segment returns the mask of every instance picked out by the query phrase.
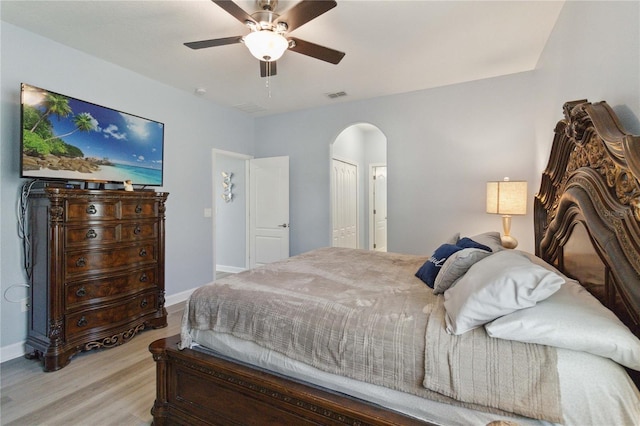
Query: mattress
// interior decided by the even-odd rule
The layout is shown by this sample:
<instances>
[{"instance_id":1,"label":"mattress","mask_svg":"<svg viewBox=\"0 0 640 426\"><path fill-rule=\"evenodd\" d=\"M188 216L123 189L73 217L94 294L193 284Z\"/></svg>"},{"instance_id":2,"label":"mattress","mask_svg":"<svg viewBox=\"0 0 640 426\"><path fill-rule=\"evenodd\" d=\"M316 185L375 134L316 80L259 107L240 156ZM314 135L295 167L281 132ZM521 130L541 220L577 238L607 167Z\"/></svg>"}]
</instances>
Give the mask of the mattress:
<instances>
[{"instance_id":1,"label":"mattress","mask_svg":"<svg viewBox=\"0 0 640 426\"><path fill-rule=\"evenodd\" d=\"M218 333L208 330L192 330L193 349L206 351L211 350L221 355L301 381L359 398L418 419L441 425L483 425L500 420L515 422L521 425L549 425L553 423L517 416L504 416L424 399L417 396L322 371L251 342L223 333ZM640 393L622 367L611 360L586 353L558 348L558 369L562 396L561 403L566 425L636 425L640 416ZM585 370L602 376L601 387L592 387L592 375L584 375ZM621 404L625 407L622 412L612 412L611 407Z\"/></svg>"}]
</instances>

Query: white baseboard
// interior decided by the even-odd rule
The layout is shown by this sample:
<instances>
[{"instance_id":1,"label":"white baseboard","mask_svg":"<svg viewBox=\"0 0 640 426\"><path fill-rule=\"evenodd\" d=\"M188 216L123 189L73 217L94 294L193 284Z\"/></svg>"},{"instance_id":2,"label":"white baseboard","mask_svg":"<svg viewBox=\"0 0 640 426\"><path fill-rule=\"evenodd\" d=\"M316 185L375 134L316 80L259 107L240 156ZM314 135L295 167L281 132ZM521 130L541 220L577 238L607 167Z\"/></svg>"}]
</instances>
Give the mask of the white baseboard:
<instances>
[{"instance_id":1,"label":"white baseboard","mask_svg":"<svg viewBox=\"0 0 640 426\"><path fill-rule=\"evenodd\" d=\"M234 266L216 265L216 271L231 273L238 273L242 272L246 270L246 268L236 267Z\"/></svg>"},{"instance_id":2,"label":"white baseboard","mask_svg":"<svg viewBox=\"0 0 640 426\"><path fill-rule=\"evenodd\" d=\"M25 344L26 341L22 341L17 343L11 344L0 348L0 363L26 355Z\"/></svg>"},{"instance_id":3,"label":"white baseboard","mask_svg":"<svg viewBox=\"0 0 640 426\"><path fill-rule=\"evenodd\" d=\"M0 348L0 363L24 356L26 353L25 346L26 340L5 346ZM178 304L181 304L186 301L191 294L195 289L194 287L193 289L187 290L180 293L174 294L166 297L165 302L165 308L172 311L171 307Z\"/></svg>"},{"instance_id":4,"label":"white baseboard","mask_svg":"<svg viewBox=\"0 0 640 426\"><path fill-rule=\"evenodd\" d=\"M169 309L171 306L185 302L191 294L197 287L179 293L168 296L166 296L165 301L165 308Z\"/></svg>"}]
</instances>

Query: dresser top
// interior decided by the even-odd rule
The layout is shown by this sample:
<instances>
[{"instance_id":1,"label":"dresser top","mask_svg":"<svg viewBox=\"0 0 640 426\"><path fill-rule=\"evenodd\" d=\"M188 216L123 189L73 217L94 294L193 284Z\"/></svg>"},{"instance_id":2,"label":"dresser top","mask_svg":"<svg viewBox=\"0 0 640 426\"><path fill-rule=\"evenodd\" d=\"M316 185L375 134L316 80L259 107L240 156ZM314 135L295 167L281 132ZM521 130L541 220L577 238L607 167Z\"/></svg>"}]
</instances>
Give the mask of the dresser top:
<instances>
[{"instance_id":1,"label":"dresser top","mask_svg":"<svg viewBox=\"0 0 640 426\"><path fill-rule=\"evenodd\" d=\"M157 192L153 190L137 190L133 191L115 190L94 190L49 187L45 188L31 190L30 196L39 197L81 198L126 199L159 199L166 200L169 194L168 192Z\"/></svg>"}]
</instances>

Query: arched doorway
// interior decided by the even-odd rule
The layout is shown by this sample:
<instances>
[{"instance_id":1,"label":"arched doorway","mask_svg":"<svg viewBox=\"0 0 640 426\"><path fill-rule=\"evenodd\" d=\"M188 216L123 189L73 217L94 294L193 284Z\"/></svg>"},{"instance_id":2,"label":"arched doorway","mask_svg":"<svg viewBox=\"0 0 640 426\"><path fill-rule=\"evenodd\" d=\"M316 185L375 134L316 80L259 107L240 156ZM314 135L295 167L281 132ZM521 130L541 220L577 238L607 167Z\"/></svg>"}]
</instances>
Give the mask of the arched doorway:
<instances>
[{"instance_id":1,"label":"arched doorway","mask_svg":"<svg viewBox=\"0 0 640 426\"><path fill-rule=\"evenodd\" d=\"M380 129L374 125L366 123L358 123L345 128L336 138L331 147L331 177L330 181L332 232L331 239L333 247L365 248L375 250L386 251L386 213L387 139Z\"/></svg>"}]
</instances>

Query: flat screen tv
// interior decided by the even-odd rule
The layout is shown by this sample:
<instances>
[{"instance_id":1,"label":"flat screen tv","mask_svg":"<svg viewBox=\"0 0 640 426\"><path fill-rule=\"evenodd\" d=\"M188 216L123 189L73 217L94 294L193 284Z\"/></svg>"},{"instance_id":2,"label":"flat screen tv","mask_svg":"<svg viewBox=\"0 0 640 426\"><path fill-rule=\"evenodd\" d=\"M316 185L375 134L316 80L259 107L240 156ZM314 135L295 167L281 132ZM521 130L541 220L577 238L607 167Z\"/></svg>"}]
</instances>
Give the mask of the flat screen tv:
<instances>
[{"instance_id":1,"label":"flat screen tv","mask_svg":"<svg viewBox=\"0 0 640 426\"><path fill-rule=\"evenodd\" d=\"M48 180L61 180L69 182L98 182L103 183L131 181L132 185L151 186L163 186L163 157L164 127L162 123L84 101L23 83L21 87L21 177Z\"/></svg>"}]
</instances>

